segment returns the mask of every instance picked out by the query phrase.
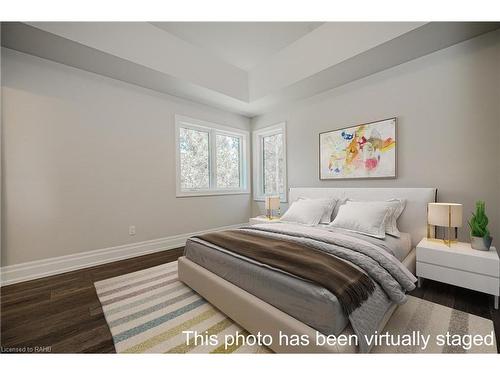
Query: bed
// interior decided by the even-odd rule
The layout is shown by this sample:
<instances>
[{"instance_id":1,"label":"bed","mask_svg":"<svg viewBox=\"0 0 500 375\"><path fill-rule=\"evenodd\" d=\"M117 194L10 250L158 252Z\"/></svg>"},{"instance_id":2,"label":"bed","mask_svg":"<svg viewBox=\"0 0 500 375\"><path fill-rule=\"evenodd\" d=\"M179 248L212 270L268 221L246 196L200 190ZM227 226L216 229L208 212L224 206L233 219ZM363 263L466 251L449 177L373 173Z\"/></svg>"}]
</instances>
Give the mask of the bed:
<instances>
[{"instance_id":1,"label":"bed","mask_svg":"<svg viewBox=\"0 0 500 375\"><path fill-rule=\"evenodd\" d=\"M276 352L300 353L311 352L367 352L371 348L360 345L345 345L317 344L315 336L319 333L332 336L345 335L367 331L382 330L396 308L398 304L386 300L383 310L371 307L356 310L357 317L353 314L349 315L334 294L323 286L226 249L224 243L217 245L199 238L187 241L184 257L179 258L179 278L197 292L252 334L269 334L276 338L281 333L289 337L293 335L306 335L310 338L307 346L296 346L274 340L270 348ZM398 226L405 234L402 238L387 245L391 254L389 267L398 268L396 273L402 274L405 282L414 281L411 274L415 272L415 245L426 234L426 203L436 201L436 188L348 188L292 188L289 195L291 203L299 198L335 198L340 202L348 198L363 201L380 201L397 197L406 199L406 206L398 221ZM248 232L256 231L276 240L293 240L330 246L327 250L339 251L338 239L371 247L366 238L356 238L341 230L327 230L320 225L310 228L280 223L260 225L241 230ZM376 255L377 259L384 258L380 250ZM364 323L369 321L372 327L363 327ZM377 319L370 321L370 315L377 315ZM369 276L377 277L375 269Z\"/></svg>"}]
</instances>

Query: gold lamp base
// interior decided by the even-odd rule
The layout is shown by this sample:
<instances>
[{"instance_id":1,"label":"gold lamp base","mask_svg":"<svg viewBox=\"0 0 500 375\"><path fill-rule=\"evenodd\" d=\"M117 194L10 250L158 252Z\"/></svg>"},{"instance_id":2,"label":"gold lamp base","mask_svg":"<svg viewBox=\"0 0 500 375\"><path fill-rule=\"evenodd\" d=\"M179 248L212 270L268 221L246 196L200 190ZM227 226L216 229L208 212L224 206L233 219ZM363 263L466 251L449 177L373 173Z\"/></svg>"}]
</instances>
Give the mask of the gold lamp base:
<instances>
[{"instance_id":1,"label":"gold lamp base","mask_svg":"<svg viewBox=\"0 0 500 375\"><path fill-rule=\"evenodd\" d=\"M278 216L273 216L273 213L276 213L275 211L270 209L266 209L266 217L268 220L272 220L276 219L276 220L280 218L280 209L277 210L277 215Z\"/></svg>"},{"instance_id":2,"label":"gold lamp base","mask_svg":"<svg viewBox=\"0 0 500 375\"><path fill-rule=\"evenodd\" d=\"M270 220L272 220L273 216L272 215L272 210L268 209L267 211L266 209L266 218Z\"/></svg>"},{"instance_id":3,"label":"gold lamp base","mask_svg":"<svg viewBox=\"0 0 500 375\"><path fill-rule=\"evenodd\" d=\"M434 229L434 237L431 237L431 226L429 223L427 226L427 240L434 242L446 244L449 248L453 244L458 242L457 233L458 235L458 228L455 227L454 234L454 238L451 238L452 227L448 227L447 230L447 238L440 239L435 237L435 226Z\"/></svg>"},{"instance_id":4,"label":"gold lamp base","mask_svg":"<svg viewBox=\"0 0 500 375\"><path fill-rule=\"evenodd\" d=\"M458 243L458 240L454 239L450 240L446 239L434 238L430 237L432 238L427 237L427 240L432 242L441 243L446 245L449 247L451 247L452 244L457 243Z\"/></svg>"}]
</instances>

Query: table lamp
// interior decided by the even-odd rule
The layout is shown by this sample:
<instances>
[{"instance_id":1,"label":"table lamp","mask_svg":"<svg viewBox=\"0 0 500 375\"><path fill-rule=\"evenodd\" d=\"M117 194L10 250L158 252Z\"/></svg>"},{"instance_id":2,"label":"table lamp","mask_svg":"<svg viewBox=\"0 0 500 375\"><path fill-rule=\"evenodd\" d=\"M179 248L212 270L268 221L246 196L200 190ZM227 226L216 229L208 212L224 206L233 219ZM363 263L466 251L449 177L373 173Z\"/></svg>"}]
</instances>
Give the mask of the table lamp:
<instances>
[{"instance_id":1,"label":"table lamp","mask_svg":"<svg viewBox=\"0 0 500 375\"><path fill-rule=\"evenodd\" d=\"M268 219L272 219L273 217L273 211L278 210L278 217L279 215L280 201L280 197L278 196L269 196L265 197L265 203L266 215Z\"/></svg>"},{"instance_id":2,"label":"table lamp","mask_svg":"<svg viewBox=\"0 0 500 375\"><path fill-rule=\"evenodd\" d=\"M452 243L457 242L457 228L462 226L462 204L452 203L428 203L427 234L427 238L431 240L430 231L431 231L430 227L433 226L447 227L447 238L442 239L443 242L450 247ZM453 240L451 237L452 228L455 228L455 234Z\"/></svg>"}]
</instances>

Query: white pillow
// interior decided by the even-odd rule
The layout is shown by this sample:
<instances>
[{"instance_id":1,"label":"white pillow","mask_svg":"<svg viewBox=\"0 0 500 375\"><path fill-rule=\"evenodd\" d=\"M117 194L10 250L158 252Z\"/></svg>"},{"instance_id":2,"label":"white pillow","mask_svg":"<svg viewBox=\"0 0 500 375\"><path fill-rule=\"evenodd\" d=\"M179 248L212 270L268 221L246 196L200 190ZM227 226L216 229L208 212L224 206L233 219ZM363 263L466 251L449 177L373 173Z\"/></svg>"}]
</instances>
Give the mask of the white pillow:
<instances>
[{"instance_id":1,"label":"white pillow","mask_svg":"<svg viewBox=\"0 0 500 375\"><path fill-rule=\"evenodd\" d=\"M395 237L400 238L401 234L397 226L397 221L401 215L405 208L406 204L406 199L393 198L386 201L392 205L393 211L391 218L386 222L386 233Z\"/></svg>"},{"instance_id":2,"label":"white pillow","mask_svg":"<svg viewBox=\"0 0 500 375\"><path fill-rule=\"evenodd\" d=\"M332 198L315 198L317 199L302 197L300 197L296 200L309 200L321 202L324 206L324 212L322 218L320 219L320 223L325 224L329 224L332 220L332 214L336 205L337 201L336 199Z\"/></svg>"},{"instance_id":3,"label":"white pillow","mask_svg":"<svg viewBox=\"0 0 500 375\"><path fill-rule=\"evenodd\" d=\"M366 204L370 202L349 202L344 205L340 206L338 213L334 220L330 225L330 226L344 229L382 239L385 239L385 228L387 218L391 215L392 209L386 205L372 204Z\"/></svg>"},{"instance_id":4,"label":"white pillow","mask_svg":"<svg viewBox=\"0 0 500 375\"><path fill-rule=\"evenodd\" d=\"M343 198L339 198L337 202L333 212L332 221L337 216L339 209L341 206L346 204L346 202L350 199L345 197Z\"/></svg>"},{"instance_id":5,"label":"white pillow","mask_svg":"<svg viewBox=\"0 0 500 375\"><path fill-rule=\"evenodd\" d=\"M391 208L391 215L387 218L386 222L386 226L385 230L387 234L399 238L401 234L397 226L397 220L402 213L404 209L406 204L406 200L402 199L394 198L386 201L360 201L348 200L345 204L358 203L362 203L379 205Z\"/></svg>"},{"instance_id":6,"label":"white pillow","mask_svg":"<svg viewBox=\"0 0 500 375\"><path fill-rule=\"evenodd\" d=\"M281 221L297 223L311 226L318 225L323 215L325 210L325 206L324 202L308 199L302 199L296 201L292 203L288 209L281 218Z\"/></svg>"},{"instance_id":7,"label":"white pillow","mask_svg":"<svg viewBox=\"0 0 500 375\"><path fill-rule=\"evenodd\" d=\"M396 210L394 214L396 221L398 219L404 210L406 206L406 200L404 199L398 198L395 198L387 200L389 202L395 202L399 204L399 206Z\"/></svg>"}]
</instances>

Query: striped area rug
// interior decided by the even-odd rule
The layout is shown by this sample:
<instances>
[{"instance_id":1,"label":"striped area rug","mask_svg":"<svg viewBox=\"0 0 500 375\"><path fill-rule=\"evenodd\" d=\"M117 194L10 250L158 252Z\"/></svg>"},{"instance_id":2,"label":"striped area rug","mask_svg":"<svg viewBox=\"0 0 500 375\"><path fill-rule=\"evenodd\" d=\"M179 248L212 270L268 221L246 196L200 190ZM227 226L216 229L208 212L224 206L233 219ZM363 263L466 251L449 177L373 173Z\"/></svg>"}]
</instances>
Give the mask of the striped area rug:
<instances>
[{"instance_id":1,"label":"striped area rug","mask_svg":"<svg viewBox=\"0 0 500 375\"><path fill-rule=\"evenodd\" d=\"M430 335L431 339L425 349L420 345L413 346L407 345L379 345L373 349L371 353L497 353L497 348L493 321L455 309L444 306L408 295L408 301L397 308L383 330L392 334L406 334L419 333L425 335ZM485 337L489 335L492 336L492 345L476 345L466 349L469 344L464 341L462 345L455 345L439 344L438 336L446 335L449 331L450 335L458 335L465 338L471 335Z\"/></svg>"},{"instance_id":2,"label":"striped area rug","mask_svg":"<svg viewBox=\"0 0 500 375\"><path fill-rule=\"evenodd\" d=\"M94 283L107 322L111 331L117 353L261 353L270 352L266 347L245 345L242 340L227 347L224 343L226 335L235 337L237 332L246 337L248 333L184 284L177 279L177 261L109 279ZM190 330L217 336L219 345L191 341L187 346L185 335L181 332Z\"/></svg>"},{"instance_id":3,"label":"striped area rug","mask_svg":"<svg viewBox=\"0 0 500 375\"><path fill-rule=\"evenodd\" d=\"M170 263L113 278L95 283L95 287L114 340L117 353L269 353L269 349L265 347L245 345L241 341L225 348L224 336L235 336L237 332L246 337L248 333L184 284L177 279L177 261ZM408 302L398 307L383 331L396 335L410 335L417 332L434 338L447 332L460 335L475 334L487 335L494 332L493 321L414 297L408 295ZM432 339L426 349L416 346L381 345L374 348L372 353L442 353L463 352L476 353L480 352L497 353L496 344L490 346L474 347L467 351L460 347L436 345ZM181 332L190 330L217 336L220 345L213 345L209 343L186 343L186 336Z\"/></svg>"}]
</instances>

